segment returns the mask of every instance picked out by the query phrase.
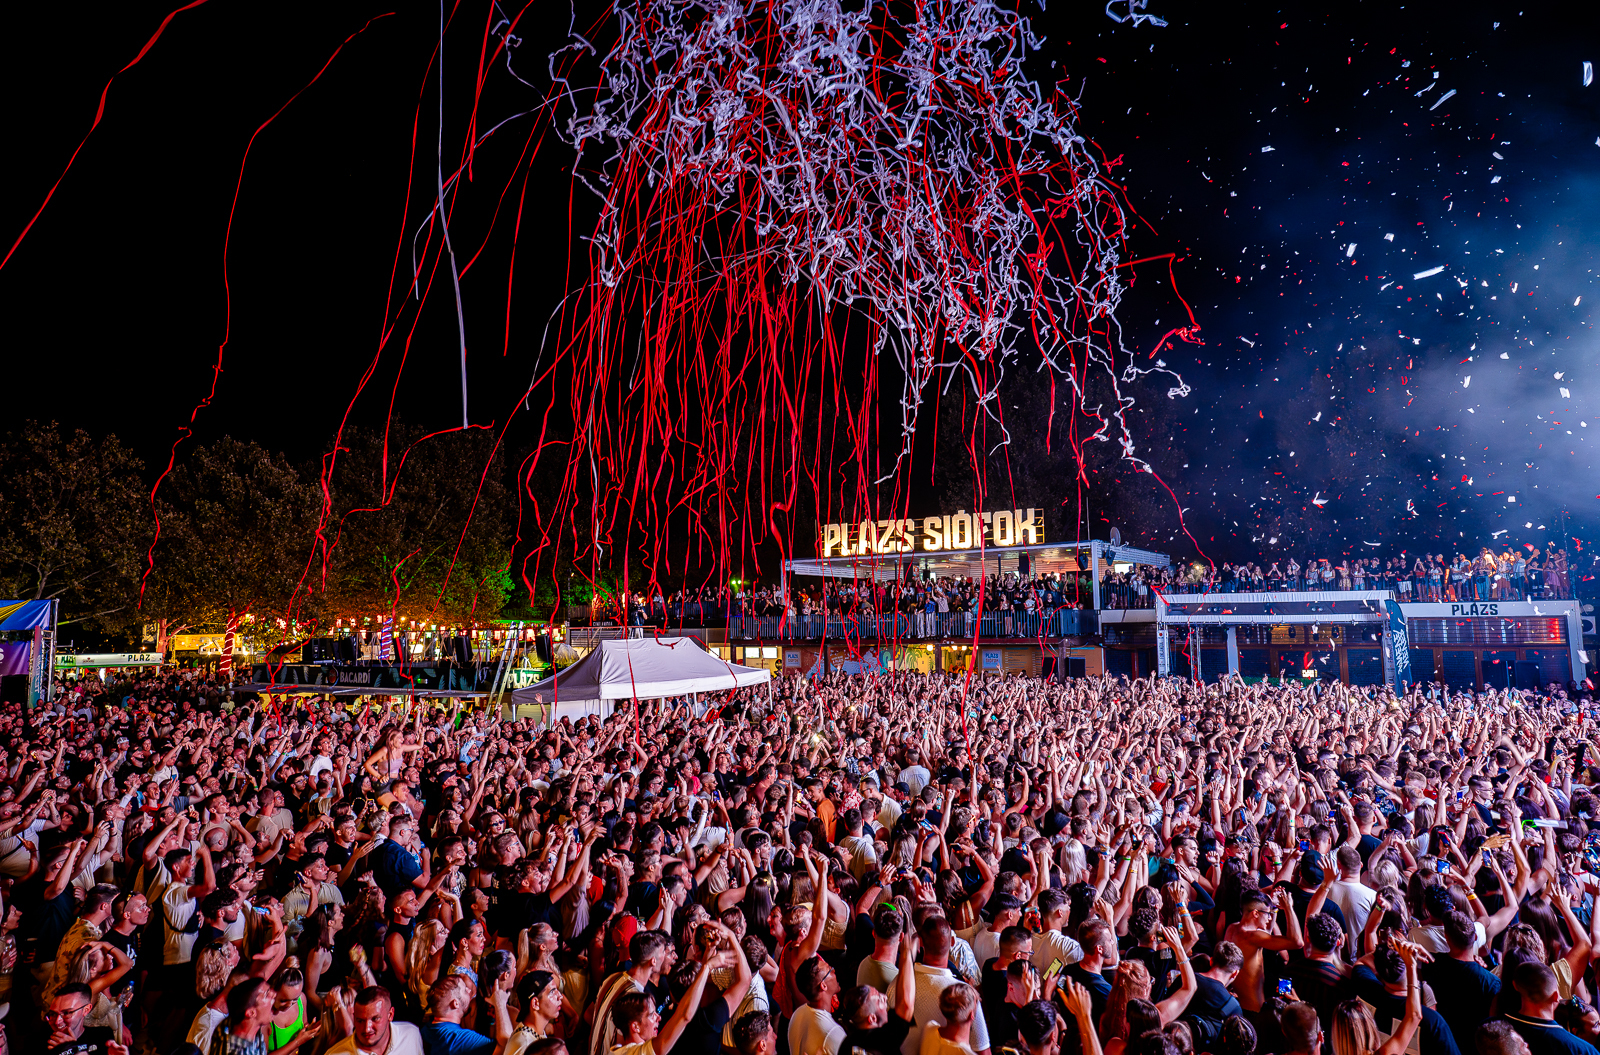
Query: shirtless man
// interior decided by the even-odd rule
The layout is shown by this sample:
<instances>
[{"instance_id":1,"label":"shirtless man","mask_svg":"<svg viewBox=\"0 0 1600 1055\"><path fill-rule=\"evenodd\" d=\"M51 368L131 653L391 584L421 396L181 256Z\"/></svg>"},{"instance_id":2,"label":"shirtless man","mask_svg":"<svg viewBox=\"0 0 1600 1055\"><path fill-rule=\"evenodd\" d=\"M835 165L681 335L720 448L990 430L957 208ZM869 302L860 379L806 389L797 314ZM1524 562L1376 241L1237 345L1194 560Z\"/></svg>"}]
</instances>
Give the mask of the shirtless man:
<instances>
[{"instance_id":1,"label":"shirtless man","mask_svg":"<svg viewBox=\"0 0 1600 1055\"><path fill-rule=\"evenodd\" d=\"M1263 893L1248 893L1241 900L1241 920L1228 927L1225 939L1237 945L1244 954L1244 962L1232 988L1243 1009L1252 1012L1260 1011L1264 1002L1264 951L1274 952L1302 948L1304 941L1301 924L1295 913L1293 901L1288 891L1280 888L1274 894L1275 906ZM1288 935L1274 933L1274 917L1277 910L1282 911L1287 922Z\"/></svg>"}]
</instances>

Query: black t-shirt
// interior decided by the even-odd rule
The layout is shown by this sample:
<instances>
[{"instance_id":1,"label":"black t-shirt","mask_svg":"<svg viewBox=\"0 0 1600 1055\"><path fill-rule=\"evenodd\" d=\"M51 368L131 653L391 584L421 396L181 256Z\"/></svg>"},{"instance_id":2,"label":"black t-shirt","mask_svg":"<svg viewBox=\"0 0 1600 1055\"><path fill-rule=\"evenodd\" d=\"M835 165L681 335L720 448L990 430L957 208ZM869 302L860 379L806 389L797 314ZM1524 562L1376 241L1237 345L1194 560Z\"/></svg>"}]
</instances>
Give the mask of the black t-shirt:
<instances>
[{"instance_id":1,"label":"black t-shirt","mask_svg":"<svg viewBox=\"0 0 1600 1055\"><path fill-rule=\"evenodd\" d=\"M1405 1012L1405 998L1389 992L1369 967L1356 967L1349 980L1351 991L1374 1008L1374 1021L1381 1031L1390 1032L1397 1027ZM1417 1038L1421 1055L1462 1055L1463 1051L1470 1055L1476 1052L1475 1044L1464 1049L1460 1048L1447 1021L1434 1009L1424 1008L1422 1021L1418 1028Z\"/></svg>"},{"instance_id":2,"label":"black t-shirt","mask_svg":"<svg viewBox=\"0 0 1600 1055\"><path fill-rule=\"evenodd\" d=\"M44 896L47 885L41 870L32 878L14 888L12 901L22 914L17 933L19 950L25 964L44 964L54 960L60 943L72 922L74 903L69 883L57 897L46 900Z\"/></svg>"},{"instance_id":3,"label":"black t-shirt","mask_svg":"<svg viewBox=\"0 0 1600 1055\"><path fill-rule=\"evenodd\" d=\"M979 995L993 1050L1005 1046L1015 1046L1011 1039L999 1039L1003 1036L1014 1037L1016 1031L1014 1016L1006 1012L1007 970L995 968L999 958L992 958L983 963L980 973Z\"/></svg>"},{"instance_id":4,"label":"black t-shirt","mask_svg":"<svg viewBox=\"0 0 1600 1055\"><path fill-rule=\"evenodd\" d=\"M1089 991L1091 998L1091 1014L1097 1024L1100 1020L1113 986L1102 974L1085 969L1079 964L1074 964L1064 969L1063 974L1082 985Z\"/></svg>"},{"instance_id":5,"label":"black t-shirt","mask_svg":"<svg viewBox=\"0 0 1600 1055\"><path fill-rule=\"evenodd\" d=\"M113 1037L110 1029L102 1027L90 1027L85 1029L79 1039L47 1048L45 1055L107 1055L108 1051L107 1044Z\"/></svg>"},{"instance_id":6,"label":"black t-shirt","mask_svg":"<svg viewBox=\"0 0 1600 1055\"><path fill-rule=\"evenodd\" d=\"M1532 1055L1600 1055L1594 1046L1563 1029L1552 1020L1531 1018L1520 1014L1508 1014L1503 1017L1526 1041Z\"/></svg>"},{"instance_id":7,"label":"black t-shirt","mask_svg":"<svg viewBox=\"0 0 1600 1055\"><path fill-rule=\"evenodd\" d=\"M720 1050L722 1034L730 1019L728 1001L718 996L708 1003L702 998L702 1006L687 1022L681 1039L684 1052L715 1052Z\"/></svg>"},{"instance_id":8,"label":"black t-shirt","mask_svg":"<svg viewBox=\"0 0 1600 1055\"><path fill-rule=\"evenodd\" d=\"M1420 965L1421 977L1432 987L1436 1000L1436 1010L1448 1025L1458 1048L1465 1052L1474 1052L1476 1032L1479 1026L1489 1018L1501 988L1501 980L1478 964L1465 962L1446 955L1437 955L1432 963Z\"/></svg>"},{"instance_id":9,"label":"black t-shirt","mask_svg":"<svg viewBox=\"0 0 1600 1055\"><path fill-rule=\"evenodd\" d=\"M336 841L330 841L324 851L325 861L329 868L337 874L351 858L352 854L351 850L342 846Z\"/></svg>"},{"instance_id":10,"label":"black t-shirt","mask_svg":"<svg viewBox=\"0 0 1600 1055\"><path fill-rule=\"evenodd\" d=\"M1306 915L1306 911L1315 894L1304 890L1295 884L1285 884L1291 895L1297 916L1303 921ZM1325 899L1321 913L1333 917L1340 926L1348 934L1349 930L1340 907L1332 899ZM1321 878L1320 871L1316 878L1319 882Z\"/></svg>"},{"instance_id":11,"label":"black t-shirt","mask_svg":"<svg viewBox=\"0 0 1600 1055\"><path fill-rule=\"evenodd\" d=\"M897 1011L891 1008L886 1022L881 1026L870 1029L847 1029L845 1041L841 1048L841 1055L848 1055L848 1049L854 1048L867 1055L899 1055L902 1046L909 1034L911 1023L900 1017Z\"/></svg>"},{"instance_id":12,"label":"black t-shirt","mask_svg":"<svg viewBox=\"0 0 1600 1055\"><path fill-rule=\"evenodd\" d=\"M502 891L498 900L498 912L490 914L490 921L496 934L515 942L521 931L538 923L545 923L559 930L561 924L560 913L546 892L528 893L517 891Z\"/></svg>"},{"instance_id":13,"label":"black t-shirt","mask_svg":"<svg viewBox=\"0 0 1600 1055\"><path fill-rule=\"evenodd\" d=\"M1155 1002L1163 1000L1177 988L1176 972L1177 966L1172 950L1164 944L1154 949L1131 943L1128 948L1121 951L1121 958L1125 960L1136 960L1144 964L1151 979L1151 992L1148 999Z\"/></svg>"},{"instance_id":14,"label":"black t-shirt","mask_svg":"<svg viewBox=\"0 0 1600 1055\"><path fill-rule=\"evenodd\" d=\"M120 950L135 964L109 991L113 997L134 986L138 973L137 968L139 936L137 931L126 935L122 934L113 927L104 934L102 940Z\"/></svg>"},{"instance_id":15,"label":"black t-shirt","mask_svg":"<svg viewBox=\"0 0 1600 1055\"><path fill-rule=\"evenodd\" d=\"M1219 1036L1223 1022L1230 1017L1242 1014L1242 1008L1235 995L1221 983L1205 975L1196 975L1196 990L1181 1018L1190 1022L1197 1050L1206 1050Z\"/></svg>"}]
</instances>

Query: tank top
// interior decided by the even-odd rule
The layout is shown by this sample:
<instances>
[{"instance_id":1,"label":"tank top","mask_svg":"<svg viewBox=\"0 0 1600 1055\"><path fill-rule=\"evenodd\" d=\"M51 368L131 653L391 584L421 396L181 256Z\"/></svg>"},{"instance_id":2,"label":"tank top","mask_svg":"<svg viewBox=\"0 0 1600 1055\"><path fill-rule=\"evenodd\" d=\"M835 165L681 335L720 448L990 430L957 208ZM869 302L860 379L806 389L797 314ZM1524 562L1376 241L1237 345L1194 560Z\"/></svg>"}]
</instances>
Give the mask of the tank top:
<instances>
[{"instance_id":1,"label":"tank top","mask_svg":"<svg viewBox=\"0 0 1600 1055\"><path fill-rule=\"evenodd\" d=\"M269 1024L268 1031L268 1044L269 1050L277 1050L287 1045L298 1033L305 1022L305 999L303 995L297 999L295 1020L288 1026L280 1027L274 1023Z\"/></svg>"}]
</instances>

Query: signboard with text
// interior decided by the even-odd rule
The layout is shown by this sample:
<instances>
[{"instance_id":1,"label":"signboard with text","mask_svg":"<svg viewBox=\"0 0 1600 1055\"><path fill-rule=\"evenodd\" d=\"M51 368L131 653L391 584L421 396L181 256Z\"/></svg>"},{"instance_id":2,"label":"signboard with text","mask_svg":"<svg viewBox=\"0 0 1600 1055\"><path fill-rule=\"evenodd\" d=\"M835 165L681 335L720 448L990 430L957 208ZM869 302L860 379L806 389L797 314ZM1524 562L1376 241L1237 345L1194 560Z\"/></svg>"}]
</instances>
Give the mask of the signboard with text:
<instances>
[{"instance_id":1,"label":"signboard with text","mask_svg":"<svg viewBox=\"0 0 1600 1055\"><path fill-rule=\"evenodd\" d=\"M58 654L55 658L55 669L71 669L140 666L158 666L166 662L162 653L151 652L140 653L73 654Z\"/></svg>"},{"instance_id":2,"label":"signboard with text","mask_svg":"<svg viewBox=\"0 0 1600 1055\"><path fill-rule=\"evenodd\" d=\"M1042 509L1000 510L970 514L963 510L949 515L822 525L819 555L824 558L926 552L962 551L981 548L1039 544L1044 541Z\"/></svg>"}]
</instances>

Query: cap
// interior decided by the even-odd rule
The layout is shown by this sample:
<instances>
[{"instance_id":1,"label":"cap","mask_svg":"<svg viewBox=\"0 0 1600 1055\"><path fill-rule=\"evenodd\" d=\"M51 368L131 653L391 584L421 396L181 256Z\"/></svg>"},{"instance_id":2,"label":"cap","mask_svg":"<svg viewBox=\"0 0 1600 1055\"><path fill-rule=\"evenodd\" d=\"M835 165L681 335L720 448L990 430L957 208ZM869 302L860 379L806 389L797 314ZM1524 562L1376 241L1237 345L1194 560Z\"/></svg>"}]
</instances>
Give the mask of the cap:
<instances>
[{"instance_id":1,"label":"cap","mask_svg":"<svg viewBox=\"0 0 1600 1055\"><path fill-rule=\"evenodd\" d=\"M905 781L897 781L892 786L892 790L907 794L911 793L909 786Z\"/></svg>"}]
</instances>

